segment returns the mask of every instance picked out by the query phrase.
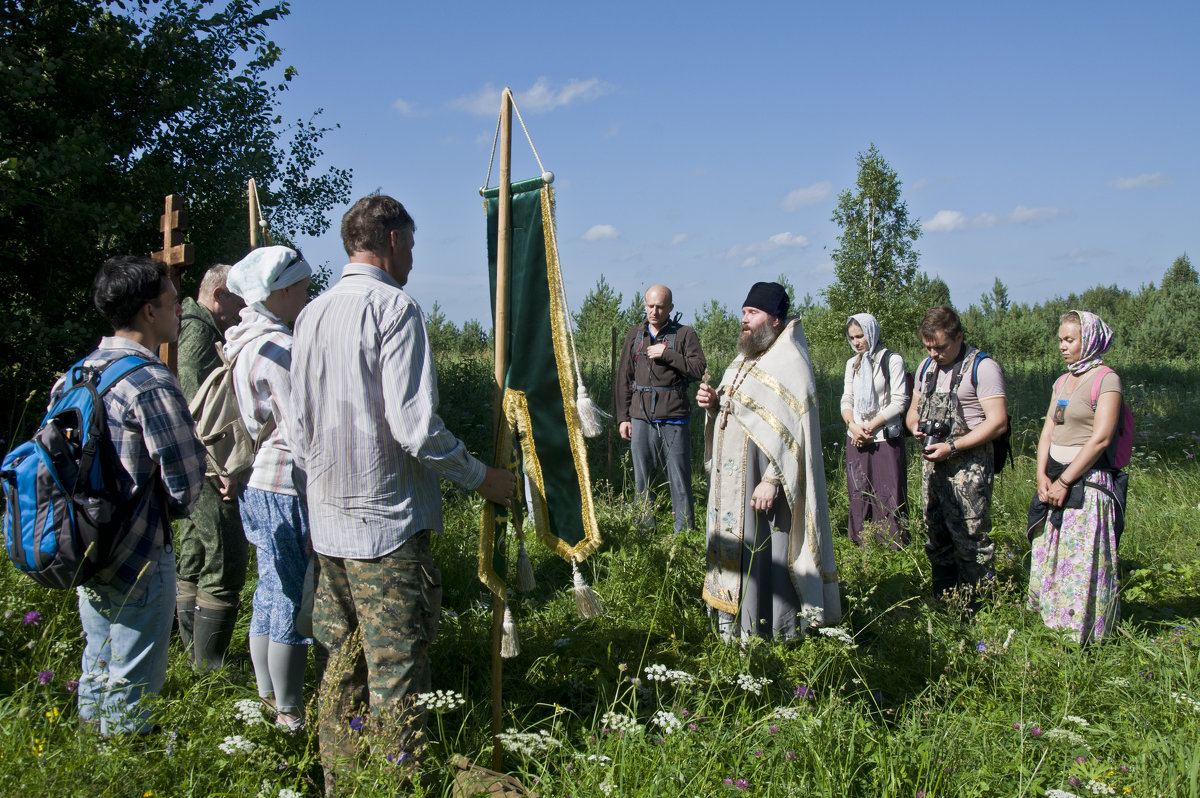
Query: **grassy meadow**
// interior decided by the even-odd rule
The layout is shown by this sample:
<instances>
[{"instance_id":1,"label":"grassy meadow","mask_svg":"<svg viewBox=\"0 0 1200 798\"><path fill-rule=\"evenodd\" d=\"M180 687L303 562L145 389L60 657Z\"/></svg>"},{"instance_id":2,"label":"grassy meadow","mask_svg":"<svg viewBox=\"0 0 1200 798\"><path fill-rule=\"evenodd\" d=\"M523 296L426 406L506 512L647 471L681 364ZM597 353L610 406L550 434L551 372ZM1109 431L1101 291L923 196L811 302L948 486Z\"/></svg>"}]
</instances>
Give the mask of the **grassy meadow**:
<instances>
[{"instance_id":1,"label":"grassy meadow","mask_svg":"<svg viewBox=\"0 0 1200 798\"><path fill-rule=\"evenodd\" d=\"M993 509L997 580L978 614L968 617L955 602L931 604L919 509L913 511L912 544L901 552L855 547L845 540L846 496L838 402L846 351L817 352L827 475L845 614L842 625L797 644L724 645L713 633L699 595L704 563L703 532L671 535L667 496L661 499L657 532L634 532L628 448L603 437L588 444L603 547L583 568L606 608L601 618L581 620L572 599L570 567L537 545L530 547L538 588L511 601L523 648L504 668L505 769L542 796L904 796L1200 796L1200 467L1200 370L1188 365L1115 362L1138 422L1126 531L1121 544L1122 615L1114 636L1082 652L1025 610L1027 504L1034 487L1034 449L1057 363L1008 369L1016 462L997 479ZM72 593L45 591L7 566L0 568L0 796L318 796L322 779L313 730L289 736L261 721L245 640L251 582L233 663L221 673L198 676L186 666L177 639L155 719L164 731L145 739L100 740L78 729L72 689L83 645ZM422 752L398 750L394 728L368 722L360 731L367 760L355 795L450 794L446 759L457 752L486 765L490 758L490 601L476 579L479 500L446 486L446 533L434 542L446 590L434 665L434 706ZM475 451L486 451L490 419L489 364L466 360L439 363L444 419ZM594 397L606 404L608 362L584 371ZM421 788L408 785L406 766L418 752L429 774ZM910 452L910 496L919 497L917 456ZM697 503L707 496L701 469L696 468Z\"/></svg>"}]
</instances>

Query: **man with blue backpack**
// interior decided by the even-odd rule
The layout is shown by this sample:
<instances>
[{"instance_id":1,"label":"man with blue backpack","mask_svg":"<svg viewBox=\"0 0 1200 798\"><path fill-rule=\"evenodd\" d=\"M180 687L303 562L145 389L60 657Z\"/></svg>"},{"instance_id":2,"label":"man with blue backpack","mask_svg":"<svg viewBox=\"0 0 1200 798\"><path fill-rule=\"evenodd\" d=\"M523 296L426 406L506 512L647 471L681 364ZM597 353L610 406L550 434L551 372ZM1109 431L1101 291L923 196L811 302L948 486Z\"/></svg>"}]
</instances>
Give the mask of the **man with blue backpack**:
<instances>
[{"instance_id":1,"label":"man with blue backpack","mask_svg":"<svg viewBox=\"0 0 1200 798\"><path fill-rule=\"evenodd\" d=\"M922 322L919 333L929 355L918 372L905 424L918 440L923 461L922 496L928 539L925 546L932 570L932 587L935 598L940 598L949 590L960 588L972 596L979 582L992 572L994 554L990 513L994 475L1003 465L1007 447L1008 418L1003 371L993 359L964 342L960 318L949 305L929 309Z\"/></svg>"},{"instance_id":2,"label":"man with blue backpack","mask_svg":"<svg viewBox=\"0 0 1200 798\"><path fill-rule=\"evenodd\" d=\"M175 607L175 566L169 519L190 514L203 486L206 450L196 437L194 423L176 378L155 353L161 344L177 341L182 307L165 265L146 257L122 256L106 261L93 283L95 308L113 325L113 335L102 339L100 345L54 387L52 405L73 382L94 370L102 372L109 366L130 370L100 393L109 433L99 444L112 446L116 492L123 500L111 553L93 576L77 589L80 617L86 640L78 691L79 715L83 722L96 725L101 734L149 733L148 710L140 703L143 696L159 693L165 678L168 646Z\"/></svg>"}]
</instances>

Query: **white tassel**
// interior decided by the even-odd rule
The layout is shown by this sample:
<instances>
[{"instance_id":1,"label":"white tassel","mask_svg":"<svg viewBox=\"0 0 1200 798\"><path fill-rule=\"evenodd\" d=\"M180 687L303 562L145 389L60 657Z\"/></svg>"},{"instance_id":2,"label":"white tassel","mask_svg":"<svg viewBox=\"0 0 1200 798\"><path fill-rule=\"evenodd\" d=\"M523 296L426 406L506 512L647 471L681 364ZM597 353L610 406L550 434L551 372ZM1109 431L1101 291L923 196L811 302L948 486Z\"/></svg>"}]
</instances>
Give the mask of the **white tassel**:
<instances>
[{"instance_id":1,"label":"white tassel","mask_svg":"<svg viewBox=\"0 0 1200 798\"><path fill-rule=\"evenodd\" d=\"M520 643L515 623L510 609L507 605L504 611L502 628L501 657L505 659L511 659L517 657L520 653Z\"/></svg>"},{"instance_id":2,"label":"white tassel","mask_svg":"<svg viewBox=\"0 0 1200 798\"><path fill-rule=\"evenodd\" d=\"M582 431L585 437L594 438L602 433L602 419L612 417L606 413L590 398L582 381L577 381L577 409Z\"/></svg>"},{"instance_id":3,"label":"white tassel","mask_svg":"<svg viewBox=\"0 0 1200 798\"><path fill-rule=\"evenodd\" d=\"M573 572L574 595L578 613L584 619L600 617L603 613L603 607L597 594L585 581L583 576L578 567L577 561L572 560Z\"/></svg>"},{"instance_id":4,"label":"white tassel","mask_svg":"<svg viewBox=\"0 0 1200 798\"><path fill-rule=\"evenodd\" d=\"M536 587L536 582L531 562L526 550L525 544L523 538L519 542L519 552L517 566L517 589L522 592L527 593L533 591Z\"/></svg>"}]
</instances>

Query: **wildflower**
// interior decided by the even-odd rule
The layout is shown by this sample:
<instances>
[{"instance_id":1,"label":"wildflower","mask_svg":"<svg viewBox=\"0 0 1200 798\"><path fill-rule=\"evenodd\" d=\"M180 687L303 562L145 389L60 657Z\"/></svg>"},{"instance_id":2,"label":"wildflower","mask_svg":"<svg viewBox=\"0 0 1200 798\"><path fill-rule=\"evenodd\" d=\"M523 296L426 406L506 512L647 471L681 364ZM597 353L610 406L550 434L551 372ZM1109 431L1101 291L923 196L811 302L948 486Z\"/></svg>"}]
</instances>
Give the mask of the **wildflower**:
<instances>
[{"instance_id":1,"label":"wildflower","mask_svg":"<svg viewBox=\"0 0 1200 798\"><path fill-rule=\"evenodd\" d=\"M605 781L600 784L599 787L600 790L603 795L608 796L612 794L615 789L615 785L610 782Z\"/></svg>"},{"instance_id":2,"label":"wildflower","mask_svg":"<svg viewBox=\"0 0 1200 798\"><path fill-rule=\"evenodd\" d=\"M277 798L301 798L301 793L295 790L288 788L282 788L279 792Z\"/></svg>"},{"instance_id":3,"label":"wildflower","mask_svg":"<svg viewBox=\"0 0 1200 798\"><path fill-rule=\"evenodd\" d=\"M1039 738L1043 735L1043 731L1040 727L1035 725L1030 729L1030 733L1032 737Z\"/></svg>"},{"instance_id":4,"label":"wildflower","mask_svg":"<svg viewBox=\"0 0 1200 798\"><path fill-rule=\"evenodd\" d=\"M172 756L174 747L174 743L176 739L178 734L177 730L172 730L165 752L166 756L168 757Z\"/></svg>"},{"instance_id":5,"label":"wildflower","mask_svg":"<svg viewBox=\"0 0 1200 798\"><path fill-rule=\"evenodd\" d=\"M793 761L796 759L796 755L794 751L789 749L785 751L785 759L789 761Z\"/></svg>"},{"instance_id":6,"label":"wildflower","mask_svg":"<svg viewBox=\"0 0 1200 798\"><path fill-rule=\"evenodd\" d=\"M358 716L351 719L349 723L350 728L355 731L360 731L363 727L365 723L365 720L363 716Z\"/></svg>"},{"instance_id":7,"label":"wildflower","mask_svg":"<svg viewBox=\"0 0 1200 798\"><path fill-rule=\"evenodd\" d=\"M773 718L780 720L797 720L800 716L800 710L793 707L777 707L773 713Z\"/></svg>"},{"instance_id":8,"label":"wildflower","mask_svg":"<svg viewBox=\"0 0 1200 798\"><path fill-rule=\"evenodd\" d=\"M1077 716L1067 715L1062 720L1070 722L1083 727L1086 727L1090 725L1086 719Z\"/></svg>"},{"instance_id":9,"label":"wildflower","mask_svg":"<svg viewBox=\"0 0 1200 798\"><path fill-rule=\"evenodd\" d=\"M41 613L35 610L28 611L30 612L25 613L22 619L22 625L27 626L36 625L41 621L42 617Z\"/></svg>"},{"instance_id":10,"label":"wildflower","mask_svg":"<svg viewBox=\"0 0 1200 798\"><path fill-rule=\"evenodd\" d=\"M984 641L976 642L976 648L977 652L982 653L986 653L986 644Z\"/></svg>"},{"instance_id":11,"label":"wildflower","mask_svg":"<svg viewBox=\"0 0 1200 798\"><path fill-rule=\"evenodd\" d=\"M79 681L74 679L66 681L65 686L69 693L73 693L77 692L79 685Z\"/></svg>"},{"instance_id":12,"label":"wildflower","mask_svg":"<svg viewBox=\"0 0 1200 798\"><path fill-rule=\"evenodd\" d=\"M754 751L754 756L756 757L760 757L763 755L763 751L760 749L758 749Z\"/></svg>"},{"instance_id":13,"label":"wildflower","mask_svg":"<svg viewBox=\"0 0 1200 798\"><path fill-rule=\"evenodd\" d=\"M641 727L634 718L610 711L605 713L601 719L602 726L612 731L621 732L632 731L639 731Z\"/></svg>"},{"instance_id":14,"label":"wildflower","mask_svg":"<svg viewBox=\"0 0 1200 798\"><path fill-rule=\"evenodd\" d=\"M552 737L549 732L543 729L536 733L528 732L519 732L513 728L509 728L498 736L505 749L529 757L544 753L552 747L562 747L562 742Z\"/></svg>"},{"instance_id":15,"label":"wildflower","mask_svg":"<svg viewBox=\"0 0 1200 798\"><path fill-rule=\"evenodd\" d=\"M1007 635L1002 647L1003 649L1007 649L1011 642L1015 633L1015 629L1011 628L1007 631Z\"/></svg>"},{"instance_id":16,"label":"wildflower","mask_svg":"<svg viewBox=\"0 0 1200 798\"><path fill-rule=\"evenodd\" d=\"M253 699L243 699L234 702L234 706L233 719L242 721L248 725L265 724L266 720L263 714L263 707L260 701Z\"/></svg>"},{"instance_id":17,"label":"wildflower","mask_svg":"<svg viewBox=\"0 0 1200 798\"><path fill-rule=\"evenodd\" d=\"M917 790L915 794L915 798L925 798L925 791L923 790Z\"/></svg>"},{"instance_id":18,"label":"wildflower","mask_svg":"<svg viewBox=\"0 0 1200 798\"><path fill-rule=\"evenodd\" d=\"M738 674L734 680L738 687L755 695L761 695L763 688L770 684L773 680L765 678L756 678L749 674Z\"/></svg>"},{"instance_id":19,"label":"wildflower","mask_svg":"<svg viewBox=\"0 0 1200 798\"><path fill-rule=\"evenodd\" d=\"M735 783L736 788L740 791L744 791L748 789L749 785L748 780L742 778L738 778Z\"/></svg>"},{"instance_id":20,"label":"wildflower","mask_svg":"<svg viewBox=\"0 0 1200 798\"><path fill-rule=\"evenodd\" d=\"M396 754L390 754L385 755L385 759L392 764L401 764L407 757L407 752L401 751Z\"/></svg>"},{"instance_id":21,"label":"wildflower","mask_svg":"<svg viewBox=\"0 0 1200 798\"><path fill-rule=\"evenodd\" d=\"M818 627L817 630L822 636L833 638L851 647L855 647L852 636L845 630L838 627Z\"/></svg>"},{"instance_id":22,"label":"wildflower","mask_svg":"<svg viewBox=\"0 0 1200 798\"><path fill-rule=\"evenodd\" d=\"M1088 780L1087 789L1092 793L1096 795L1116 795L1115 789L1106 783L1092 779Z\"/></svg>"},{"instance_id":23,"label":"wildflower","mask_svg":"<svg viewBox=\"0 0 1200 798\"><path fill-rule=\"evenodd\" d=\"M48 685L52 680L54 675L52 670L43 670L38 672L37 678L39 685Z\"/></svg>"},{"instance_id":24,"label":"wildflower","mask_svg":"<svg viewBox=\"0 0 1200 798\"><path fill-rule=\"evenodd\" d=\"M59 710L53 707L45 713L45 717L52 723L56 722L59 716Z\"/></svg>"},{"instance_id":25,"label":"wildflower","mask_svg":"<svg viewBox=\"0 0 1200 798\"><path fill-rule=\"evenodd\" d=\"M1019 730L1022 728L1022 724L1019 722L1014 722L1012 725L1014 729L1015 730Z\"/></svg>"},{"instance_id":26,"label":"wildflower","mask_svg":"<svg viewBox=\"0 0 1200 798\"><path fill-rule=\"evenodd\" d=\"M591 754L585 757L587 761L597 762L601 764L607 764L612 762L611 758L607 756L599 754Z\"/></svg>"},{"instance_id":27,"label":"wildflower","mask_svg":"<svg viewBox=\"0 0 1200 798\"><path fill-rule=\"evenodd\" d=\"M1046 794L1046 798L1080 798L1075 794L1067 791L1056 789L1049 789Z\"/></svg>"},{"instance_id":28,"label":"wildflower","mask_svg":"<svg viewBox=\"0 0 1200 798\"><path fill-rule=\"evenodd\" d=\"M1076 746L1086 746L1085 740L1078 733L1060 728L1055 728L1045 733L1045 737L1053 739L1064 739Z\"/></svg>"},{"instance_id":29,"label":"wildflower","mask_svg":"<svg viewBox=\"0 0 1200 798\"><path fill-rule=\"evenodd\" d=\"M682 721L672 712L665 710L658 710L650 721L661 728L665 734L669 734L682 728Z\"/></svg>"},{"instance_id":30,"label":"wildflower","mask_svg":"<svg viewBox=\"0 0 1200 798\"><path fill-rule=\"evenodd\" d=\"M695 677L684 671L667 669L665 665L659 664L654 664L645 669L646 678L652 681L669 682L676 686L693 684L695 681Z\"/></svg>"},{"instance_id":31,"label":"wildflower","mask_svg":"<svg viewBox=\"0 0 1200 798\"><path fill-rule=\"evenodd\" d=\"M151 798L154 796L154 792L151 790L146 790L143 794L142 798Z\"/></svg>"},{"instance_id":32,"label":"wildflower","mask_svg":"<svg viewBox=\"0 0 1200 798\"><path fill-rule=\"evenodd\" d=\"M768 726L768 734L775 735L779 733L779 729L778 725L772 724Z\"/></svg>"},{"instance_id":33,"label":"wildflower","mask_svg":"<svg viewBox=\"0 0 1200 798\"><path fill-rule=\"evenodd\" d=\"M257 747L256 744L240 735L226 736L217 748L223 753L230 755L252 752Z\"/></svg>"},{"instance_id":34,"label":"wildflower","mask_svg":"<svg viewBox=\"0 0 1200 798\"><path fill-rule=\"evenodd\" d=\"M732 786L733 784L733 780L730 776L724 779L724 784L728 786Z\"/></svg>"},{"instance_id":35,"label":"wildflower","mask_svg":"<svg viewBox=\"0 0 1200 798\"><path fill-rule=\"evenodd\" d=\"M1087 756L1080 755L1075 758L1076 762L1080 764L1085 764L1087 761Z\"/></svg>"},{"instance_id":36,"label":"wildflower","mask_svg":"<svg viewBox=\"0 0 1200 798\"><path fill-rule=\"evenodd\" d=\"M795 698L804 699L815 697L815 691L804 685L798 685L794 692Z\"/></svg>"},{"instance_id":37,"label":"wildflower","mask_svg":"<svg viewBox=\"0 0 1200 798\"><path fill-rule=\"evenodd\" d=\"M416 705L422 706L436 714L440 714L453 711L465 705L466 701L465 696L455 691L441 690L416 694L414 700Z\"/></svg>"},{"instance_id":38,"label":"wildflower","mask_svg":"<svg viewBox=\"0 0 1200 798\"><path fill-rule=\"evenodd\" d=\"M696 724L694 723L689 723L687 728L691 731L696 731L698 728Z\"/></svg>"}]
</instances>

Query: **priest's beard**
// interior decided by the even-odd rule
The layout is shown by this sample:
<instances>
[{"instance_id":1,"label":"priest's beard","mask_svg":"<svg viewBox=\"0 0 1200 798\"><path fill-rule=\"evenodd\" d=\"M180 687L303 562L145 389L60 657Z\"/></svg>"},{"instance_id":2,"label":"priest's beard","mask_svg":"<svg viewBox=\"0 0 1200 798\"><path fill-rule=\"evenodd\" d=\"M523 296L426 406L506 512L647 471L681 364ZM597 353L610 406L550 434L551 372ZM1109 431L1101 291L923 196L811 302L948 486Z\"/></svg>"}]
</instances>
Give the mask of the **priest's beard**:
<instances>
[{"instance_id":1,"label":"priest's beard","mask_svg":"<svg viewBox=\"0 0 1200 798\"><path fill-rule=\"evenodd\" d=\"M738 340L737 347L740 354L747 358L756 357L760 355L768 349L779 335L770 323L765 323L757 327L741 333Z\"/></svg>"}]
</instances>

